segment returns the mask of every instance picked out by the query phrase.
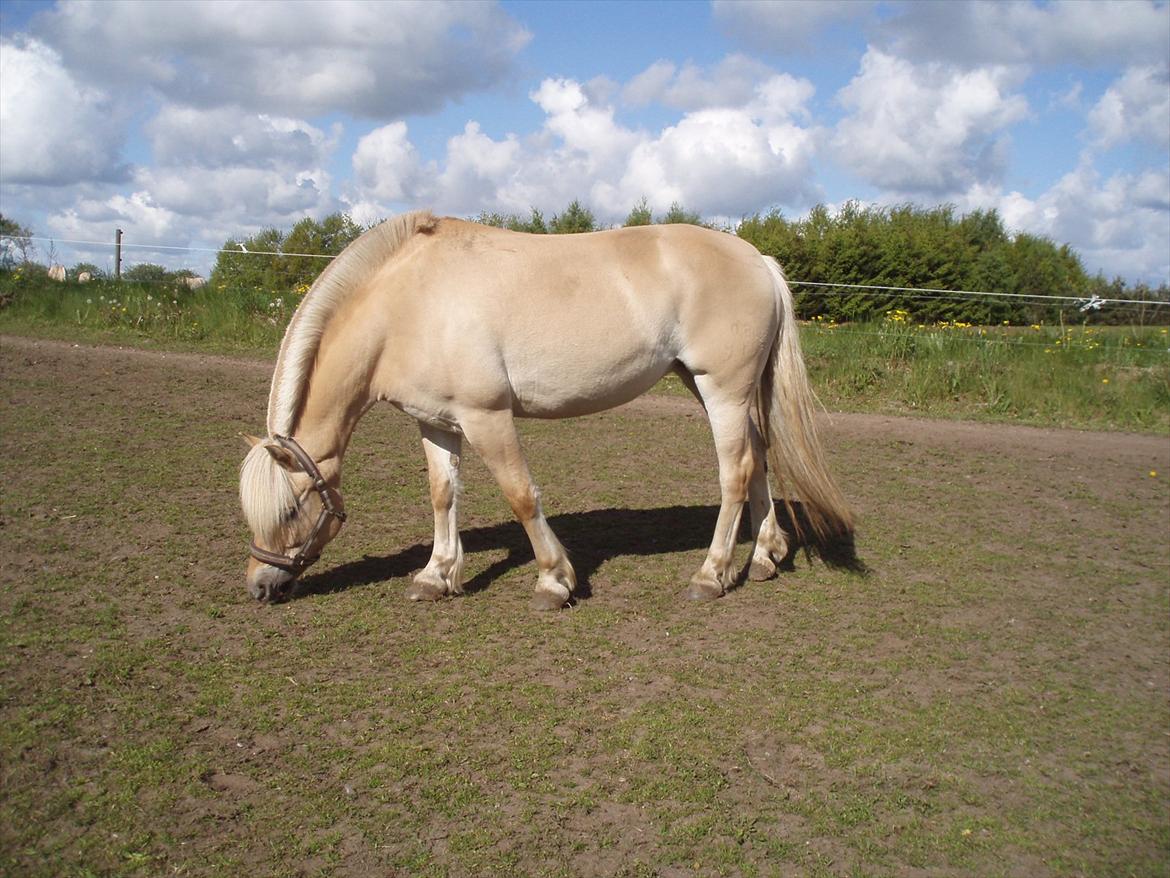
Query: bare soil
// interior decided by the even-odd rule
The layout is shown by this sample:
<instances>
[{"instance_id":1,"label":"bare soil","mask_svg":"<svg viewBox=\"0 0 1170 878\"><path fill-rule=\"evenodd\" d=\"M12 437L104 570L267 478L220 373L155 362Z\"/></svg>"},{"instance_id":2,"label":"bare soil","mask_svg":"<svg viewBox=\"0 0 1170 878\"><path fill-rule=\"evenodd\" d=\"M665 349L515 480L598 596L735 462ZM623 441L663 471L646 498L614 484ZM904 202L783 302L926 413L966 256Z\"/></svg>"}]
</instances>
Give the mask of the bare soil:
<instances>
[{"instance_id":1,"label":"bare soil","mask_svg":"<svg viewBox=\"0 0 1170 878\"><path fill-rule=\"evenodd\" d=\"M12 874L538 874L997 875L1168 874L1170 827L1170 442L1166 436L1071 431L835 413L821 425L832 463L860 518L858 549L870 575L839 574L801 556L774 583L748 583L712 606L686 605L681 590L702 557L716 510L714 459L701 410L688 398L657 394L579 423L524 425L525 441L558 532L587 588L577 608L537 620L524 607L535 575L527 545L481 466L468 466L464 523L469 595L432 606L405 605L406 576L426 562L430 542L424 461L407 418L379 410L360 427L346 467L352 522L287 606L263 608L247 600L242 580L246 536L234 503L239 432L262 428L269 362L0 337L0 618L2 634L0 868Z\"/></svg>"}]
</instances>

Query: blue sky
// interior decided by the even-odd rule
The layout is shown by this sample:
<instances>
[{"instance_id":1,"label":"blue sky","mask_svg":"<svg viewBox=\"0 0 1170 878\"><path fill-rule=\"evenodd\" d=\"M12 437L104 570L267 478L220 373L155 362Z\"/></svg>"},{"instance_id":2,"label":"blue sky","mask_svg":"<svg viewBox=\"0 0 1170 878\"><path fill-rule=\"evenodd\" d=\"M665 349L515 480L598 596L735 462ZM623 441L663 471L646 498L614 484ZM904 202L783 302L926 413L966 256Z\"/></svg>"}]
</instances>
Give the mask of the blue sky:
<instances>
[{"instance_id":1,"label":"blue sky","mask_svg":"<svg viewBox=\"0 0 1170 878\"><path fill-rule=\"evenodd\" d=\"M818 203L953 204L961 211L995 208L1011 229L1049 236L1077 248L1089 270L1157 284L1170 281L1170 10L1163 2L837 2L497 3L262 2L4 2L0 3L0 211L54 240L60 262L108 261L108 249L67 245L66 239L109 241L119 226L130 243L201 247L343 209L364 222L418 206L467 217L486 211L555 213L578 197L605 223L618 224L643 196L660 215L675 201L720 223L774 208L796 218ZM130 257L207 270L207 254L141 249Z\"/></svg>"}]
</instances>

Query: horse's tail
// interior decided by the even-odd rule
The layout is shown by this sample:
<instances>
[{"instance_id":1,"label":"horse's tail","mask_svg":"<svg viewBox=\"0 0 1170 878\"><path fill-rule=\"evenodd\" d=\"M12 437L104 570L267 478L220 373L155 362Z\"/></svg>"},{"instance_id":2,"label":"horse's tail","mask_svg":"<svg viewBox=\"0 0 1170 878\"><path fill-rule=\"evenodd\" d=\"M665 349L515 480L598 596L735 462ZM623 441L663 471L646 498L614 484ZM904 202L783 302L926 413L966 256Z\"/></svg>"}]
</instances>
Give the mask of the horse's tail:
<instances>
[{"instance_id":1,"label":"horse's tail","mask_svg":"<svg viewBox=\"0 0 1170 878\"><path fill-rule=\"evenodd\" d=\"M759 384L757 402L761 433L767 447L770 466L798 537L803 537L802 523L811 527L814 542L821 546L842 541L852 542L853 518L844 498L829 474L815 426L815 414L819 403L809 383L800 347L791 291L779 265L774 258L763 256L772 279L779 312L779 329ZM789 496L794 495L801 502L798 514Z\"/></svg>"}]
</instances>

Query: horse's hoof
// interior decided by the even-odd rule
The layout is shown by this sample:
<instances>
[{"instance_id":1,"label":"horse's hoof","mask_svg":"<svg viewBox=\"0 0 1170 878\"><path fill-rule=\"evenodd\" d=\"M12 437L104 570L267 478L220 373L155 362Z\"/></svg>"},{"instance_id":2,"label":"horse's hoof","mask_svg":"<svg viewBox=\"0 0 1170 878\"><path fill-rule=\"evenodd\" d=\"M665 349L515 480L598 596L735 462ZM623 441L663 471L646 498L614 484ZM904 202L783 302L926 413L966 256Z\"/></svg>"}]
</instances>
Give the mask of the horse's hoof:
<instances>
[{"instance_id":1,"label":"horse's hoof","mask_svg":"<svg viewBox=\"0 0 1170 878\"><path fill-rule=\"evenodd\" d=\"M686 597L692 601L711 601L723 596L724 590L716 583L700 580L692 580L686 593Z\"/></svg>"},{"instance_id":2,"label":"horse's hoof","mask_svg":"<svg viewBox=\"0 0 1170 878\"><path fill-rule=\"evenodd\" d=\"M556 611L561 609L568 605L569 601L569 597L558 593L541 589L534 593L530 603L532 609L538 611Z\"/></svg>"},{"instance_id":3,"label":"horse's hoof","mask_svg":"<svg viewBox=\"0 0 1170 878\"><path fill-rule=\"evenodd\" d=\"M752 560L747 577L752 581L764 581L769 580L777 575L777 565L767 558L757 558Z\"/></svg>"},{"instance_id":4,"label":"horse's hoof","mask_svg":"<svg viewBox=\"0 0 1170 878\"><path fill-rule=\"evenodd\" d=\"M448 595L447 585L440 580L431 578L420 573L413 580L405 595L412 601L439 601Z\"/></svg>"}]
</instances>

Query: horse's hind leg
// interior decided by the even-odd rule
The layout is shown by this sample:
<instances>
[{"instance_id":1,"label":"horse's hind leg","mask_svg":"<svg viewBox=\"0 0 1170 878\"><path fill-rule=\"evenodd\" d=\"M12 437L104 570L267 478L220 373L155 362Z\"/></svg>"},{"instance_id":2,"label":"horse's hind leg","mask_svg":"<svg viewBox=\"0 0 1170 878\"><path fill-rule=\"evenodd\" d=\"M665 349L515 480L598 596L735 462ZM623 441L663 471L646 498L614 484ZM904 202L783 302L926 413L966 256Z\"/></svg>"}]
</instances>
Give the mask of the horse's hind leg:
<instances>
[{"instance_id":1,"label":"horse's hind leg","mask_svg":"<svg viewBox=\"0 0 1170 878\"><path fill-rule=\"evenodd\" d=\"M696 376L696 382L709 416L718 458L721 493L721 504L715 530L707 556L699 570L692 578L687 596L697 601L719 597L734 584L734 550L744 504L748 497L754 469L754 458L750 434L751 424L746 400L726 399L710 382L709 376Z\"/></svg>"},{"instance_id":2,"label":"horse's hind leg","mask_svg":"<svg viewBox=\"0 0 1170 878\"><path fill-rule=\"evenodd\" d=\"M753 468L749 488L749 500L754 547L748 576L751 580L760 581L769 579L776 575L778 566L787 555L788 548L786 536L777 519L767 477L766 462L766 451L763 440L755 424L751 422L750 429L753 457Z\"/></svg>"},{"instance_id":3,"label":"horse's hind leg","mask_svg":"<svg viewBox=\"0 0 1170 878\"><path fill-rule=\"evenodd\" d=\"M427 459L431 498L434 511L435 534L432 555L426 567L416 574L406 594L411 600L437 600L445 596L462 593L463 549L458 531L457 514L461 437L457 434L440 430L426 425L420 425L424 450Z\"/></svg>"},{"instance_id":4,"label":"horse's hind leg","mask_svg":"<svg viewBox=\"0 0 1170 878\"><path fill-rule=\"evenodd\" d=\"M465 435L496 479L516 516L525 529L534 551L540 575L531 604L537 609L558 609L566 605L576 587L576 576L565 551L548 524L541 507L539 491L533 481L516 432L511 412L486 412L461 418Z\"/></svg>"}]
</instances>

